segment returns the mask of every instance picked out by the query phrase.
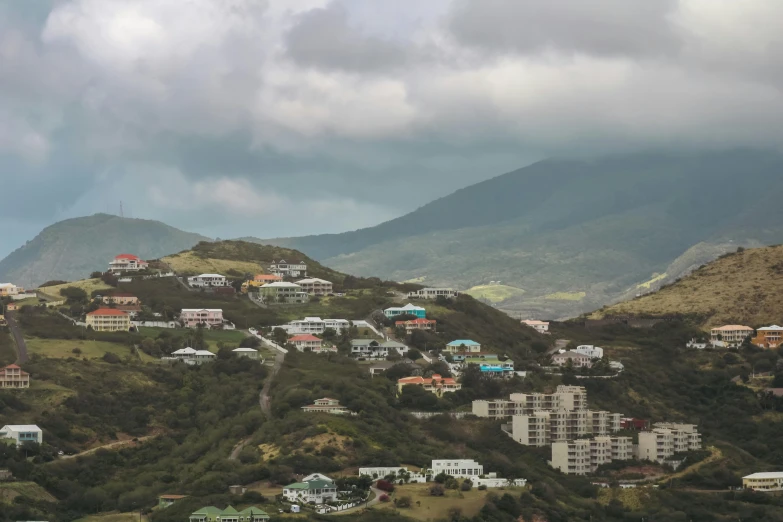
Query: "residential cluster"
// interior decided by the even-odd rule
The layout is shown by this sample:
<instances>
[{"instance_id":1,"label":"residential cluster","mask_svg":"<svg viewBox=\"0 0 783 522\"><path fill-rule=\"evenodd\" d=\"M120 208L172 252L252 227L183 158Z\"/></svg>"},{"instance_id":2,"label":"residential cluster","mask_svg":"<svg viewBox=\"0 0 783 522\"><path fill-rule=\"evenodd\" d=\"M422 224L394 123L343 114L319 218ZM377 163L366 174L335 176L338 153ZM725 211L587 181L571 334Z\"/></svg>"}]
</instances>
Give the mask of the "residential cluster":
<instances>
[{"instance_id":1,"label":"residential cluster","mask_svg":"<svg viewBox=\"0 0 783 522\"><path fill-rule=\"evenodd\" d=\"M422 483L431 481L441 473L455 478L472 480L473 486L484 486L488 488L504 487L513 485L524 486L527 481L523 479L512 480L500 477L494 472L485 473L483 465L472 459L440 459L431 461L431 466L418 471L414 471L405 466L387 467L365 467L359 468L359 475L369 477L373 479L386 479L394 482L403 481L410 483Z\"/></svg>"},{"instance_id":2,"label":"residential cluster","mask_svg":"<svg viewBox=\"0 0 783 522\"><path fill-rule=\"evenodd\" d=\"M783 344L783 326L775 325L766 326L755 329L751 327L743 325L732 324L713 328L710 331L710 337L709 342L700 342L695 339L691 340L687 346L692 348L703 349L710 345L717 348L737 348L746 340L758 347L768 349L775 349L779 347Z\"/></svg>"},{"instance_id":3,"label":"residential cluster","mask_svg":"<svg viewBox=\"0 0 783 522\"><path fill-rule=\"evenodd\" d=\"M189 518L189 522L262 522L270 520L270 516L264 511L254 506L249 507L239 511L230 505L222 510L213 506L204 507L191 514Z\"/></svg>"},{"instance_id":4,"label":"residential cluster","mask_svg":"<svg viewBox=\"0 0 783 522\"><path fill-rule=\"evenodd\" d=\"M594 471L600 465L616 460L626 460L634 458L662 463L670 461L674 454L701 449L701 437L695 425L662 422L653 424L652 430L639 432L639 444L634 446L632 437L614 435L622 429L640 426L618 413L588 409L587 394L585 387L559 385L554 393L511 393L509 400L473 400L472 410L474 415L487 418L512 420L502 426L503 431L520 444L541 447L551 445L552 455L551 465L567 474L586 474Z\"/></svg>"}]
</instances>

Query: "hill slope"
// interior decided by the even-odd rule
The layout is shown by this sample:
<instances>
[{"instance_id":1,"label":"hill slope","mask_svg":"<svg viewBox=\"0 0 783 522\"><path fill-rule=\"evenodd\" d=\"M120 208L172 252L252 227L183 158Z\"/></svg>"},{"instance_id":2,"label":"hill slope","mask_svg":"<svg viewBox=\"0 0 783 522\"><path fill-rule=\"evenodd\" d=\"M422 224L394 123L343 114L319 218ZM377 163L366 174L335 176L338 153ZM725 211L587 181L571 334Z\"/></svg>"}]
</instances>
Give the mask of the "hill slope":
<instances>
[{"instance_id":1,"label":"hill slope","mask_svg":"<svg viewBox=\"0 0 783 522\"><path fill-rule=\"evenodd\" d=\"M658 291L633 300L617 304L594 313L593 318L615 315L631 315L662 316L676 314L694 315L704 327L709 327L732 323L745 324L756 327L780 322L783 315L783 302L779 299L783 288L783 245L748 250L726 255L696 270L681 280Z\"/></svg>"},{"instance_id":2,"label":"hill slope","mask_svg":"<svg viewBox=\"0 0 783 522\"><path fill-rule=\"evenodd\" d=\"M0 262L0 281L11 281L26 287L33 287L48 280L60 279L65 280L79 279L96 270L105 270L109 261L118 253L132 253L144 259L152 259L189 248L199 242L210 239L200 235L182 231L158 221L125 218L104 214L97 214L92 216L64 220L46 228L32 240L10 254Z\"/></svg>"},{"instance_id":3,"label":"hill slope","mask_svg":"<svg viewBox=\"0 0 783 522\"><path fill-rule=\"evenodd\" d=\"M754 151L734 151L696 155L637 154L591 161L544 161L460 190L401 217L377 226L348 233L267 240L263 242L296 248L343 272L403 280L415 279L425 285L453 285L464 289L496 280L525 291L499 303L499 307L557 317L588 311L633 291L637 285L665 272L675 260L700 242L702 253L721 253L740 244L750 246L783 241L783 210L776 202L783 193L783 155ZM559 299L546 296L584 293L583 299ZM681 275L668 273L656 285Z\"/></svg>"}]
</instances>

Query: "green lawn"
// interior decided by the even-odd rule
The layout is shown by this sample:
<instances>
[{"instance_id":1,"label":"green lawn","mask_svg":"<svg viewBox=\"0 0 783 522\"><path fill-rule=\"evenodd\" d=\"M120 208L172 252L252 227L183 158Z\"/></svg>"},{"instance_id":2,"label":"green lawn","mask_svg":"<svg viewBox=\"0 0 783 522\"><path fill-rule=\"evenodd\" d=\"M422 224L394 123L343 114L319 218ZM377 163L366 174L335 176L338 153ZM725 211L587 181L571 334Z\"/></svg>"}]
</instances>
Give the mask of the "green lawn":
<instances>
[{"instance_id":1,"label":"green lawn","mask_svg":"<svg viewBox=\"0 0 783 522\"><path fill-rule=\"evenodd\" d=\"M29 353L55 358L82 357L97 359L103 357L105 353L113 353L123 358L132 354L131 350L128 346L104 341L73 339L69 340L53 339L27 338L26 342ZM142 362L147 362L155 359L139 351ZM81 353L73 353L74 348L80 349Z\"/></svg>"}]
</instances>

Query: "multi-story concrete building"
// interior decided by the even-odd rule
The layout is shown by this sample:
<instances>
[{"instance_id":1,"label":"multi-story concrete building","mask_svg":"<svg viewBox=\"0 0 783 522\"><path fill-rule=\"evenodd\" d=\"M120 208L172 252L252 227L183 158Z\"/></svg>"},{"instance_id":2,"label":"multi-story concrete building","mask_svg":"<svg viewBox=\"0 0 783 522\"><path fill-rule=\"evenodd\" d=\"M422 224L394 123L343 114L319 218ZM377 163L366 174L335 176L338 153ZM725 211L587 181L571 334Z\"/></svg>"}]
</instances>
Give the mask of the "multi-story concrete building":
<instances>
[{"instance_id":1,"label":"multi-story concrete building","mask_svg":"<svg viewBox=\"0 0 783 522\"><path fill-rule=\"evenodd\" d=\"M310 295L323 296L333 293L333 283L329 281L317 278L308 278L297 281L296 282L302 289Z\"/></svg>"},{"instance_id":2,"label":"multi-story concrete building","mask_svg":"<svg viewBox=\"0 0 783 522\"><path fill-rule=\"evenodd\" d=\"M484 470L483 466L474 460L464 459L443 459L441 460L433 460L431 468L433 476L443 473L456 478L471 478L478 477L484 474Z\"/></svg>"},{"instance_id":3,"label":"multi-story concrete building","mask_svg":"<svg viewBox=\"0 0 783 522\"><path fill-rule=\"evenodd\" d=\"M554 468L566 474L584 475L593 472L601 465L617 460L628 460L633 457L632 446L632 439L628 437L618 437L601 436L591 439L585 439L554 442L552 446L552 458L549 464Z\"/></svg>"},{"instance_id":4,"label":"multi-story concrete building","mask_svg":"<svg viewBox=\"0 0 783 522\"><path fill-rule=\"evenodd\" d=\"M187 277L188 283L191 287L201 288L212 287L224 287L230 284L224 275L217 274L202 274L197 276Z\"/></svg>"},{"instance_id":5,"label":"multi-story concrete building","mask_svg":"<svg viewBox=\"0 0 783 522\"><path fill-rule=\"evenodd\" d=\"M307 277L307 266L303 261L291 263L284 260L276 261L278 262L273 261L269 268L269 272L274 275L277 275L283 277Z\"/></svg>"},{"instance_id":6,"label":"multi-story concrete building","mask_svg":"<svg viewBox=\"0 0 783 522\"><path fill-rule=\"evenodd\" d=\"M753 329L750 327L742 325L725 325L723 326L711 329L711 342L714 346L727 347L738 347L747 338L753 334Z\"/></svg>"},{"instance_id":7,"label":"multi-story concrete building","mask_svg":"<svg viewBox=\"0 0 783 522\"><path fill-rule=\"evenodd\" d=\"M180 319L184 326L190 328L194 328L200 325L213 328L216 327L221 327L224 321L222 309L182 309L180 315Z\"/></svg>"},{"instance_id":8,"label":"multi-story concrete building","mask_svg":"<svg viewBox=\"0 0 783 522\"><path fill-rule=\"evenodd\" d=\"M742 478L744 488L759 491L779 491L783 490L783 472L757 472Z\"/></svg>"},{"instance_id":9,"label":"multi-story concrete building","mask_svg":"<svg viewBox=\"0 0 783 522\"><path fill-rule=\"evenodd\" d=\"M419 319L404 321L399 321L395 322L395 327L400 327L405 329L407 335L409 335L415 330L421 330L434 331L436 326L436 320L423 318L417 318Z\"/></svg>"},{"instance_id":10,"label":"multi-story concrete building","mask_svg":"<svg viewBox=\"0 0 783 522\"><path fill-rule=\"evenodd\" d=\"M783 326L774 325L757 329L757 335L751 339L751 343L762 348L772 349L780 347L783 340Z\"/></svg>"},{"instance_id":11,"label":"multi-story concrete building","mask_svg":"<svg viewBox=\"0 0 783 522\"><path fill-rule=\"evenodd\" d=\"M450 288L424 288L419 290L410 292L408 294L408 298L427 299L436 299L437 297L452 298L459 296L459 292Z\"/></svg>"},{"instance_id":12,"label":"multi-story concrete building","mask_svg":"<svg viewBox=\"0 0 783 522\"><path fill-rule=\"evenodd\" d=\"M581 386L558 385L554 393L549 394L545 393L517 393L511 394L509 400L479 400L473 401L472 411L475 416L502 419L516 415L531 414L538 410L587 410L587 393L585 388Z\"/></svg>"},{"instance_id":13,"label":"multi-story concrete building","mask_svg":"<svg viewBox=\"0 0 783 522\"><path fill-rule=\"evenodd\" d=\"M113 273L119 273L131 271L138 271L148 269L148 263L136 256L131 254L120 254L113 259L109 264L108 270Z\"/></svg>"},{"instance_id":14,"label":"multi-story concrete building","mask_svg":"<svg viewBox=\"0 0 783 522\"><path fill-rule=\"evenodd\" d=\"M103 308L87 313L85 323L95 331L128 331L130 328L130 317L128 313L120 310L108 308Z\"/></svg>"},{"instance_id":15,"label":"multi-story concrete building","mask_svg":"<svg viewBox=\"0 0 783 522\"><path fill-rule=\"evenodd\" d=\"M285 325L280 325L272 328L280 328L293 335L300 334L322 334L327 329L333 329L336 333L340 333L344 329L350 328L351 322L345 319L322 319L319 317L306 317L302 320L294 320Z\"/></svg>"},{"instance_id":16,"label":"multi-story concrete building","mask_svg":"<svg viewBox=\"0 0 783 522\"><path fill-rule=\"evenodd\" d=\"M636 452L639 460L646 460L661 463L671 458L674 454L701 449L701 437L695 425L672 423L654 423L652 431L639 432L639 442Z\"/></svg>"},{"instance_id":17,"label":"multi-story concrete building","mask_svg":"<svg viewBox=\"0 0 783 522\"><path fill-rule=\"evenodd\" d=\"M274 282L262 285L259 289L259 293L263 296L265 301L270 304L281 303L303 303L308 302L309 298L308 294L298 284L287 282Z\"/></svg>"},{"instance_id":18,"label":"multi-story concrete building","mask_svg":"<svg viewBox=\"0 0 783 522\"><path fill-rule=\"evenodd\" d=\"M10 365L0 369L0 388L5 389L11 389L30 388L30 377L29 373L25 372L18 366L14 364Z\"/></svg>"}]
</instances>

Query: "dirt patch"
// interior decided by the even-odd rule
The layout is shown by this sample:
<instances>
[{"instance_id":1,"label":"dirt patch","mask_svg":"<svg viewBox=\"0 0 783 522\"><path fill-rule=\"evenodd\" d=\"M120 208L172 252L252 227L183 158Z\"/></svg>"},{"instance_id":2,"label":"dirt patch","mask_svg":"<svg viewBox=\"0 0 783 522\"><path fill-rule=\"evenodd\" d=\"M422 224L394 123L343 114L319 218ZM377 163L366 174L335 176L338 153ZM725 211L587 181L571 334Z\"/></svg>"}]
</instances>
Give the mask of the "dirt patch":
<instances>
[{"instance_id":1,"label":"dirt patch","mask_svg":"<svg viewBox=\"0 0 783 522\"><path fill-rule=\"evenodd\" d=\"M280 455L280 448L273 444L269 443L259 444L258 448L261 453L261 460L265 462L275 458Z\"/></svg>"}]
</instances>

